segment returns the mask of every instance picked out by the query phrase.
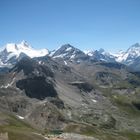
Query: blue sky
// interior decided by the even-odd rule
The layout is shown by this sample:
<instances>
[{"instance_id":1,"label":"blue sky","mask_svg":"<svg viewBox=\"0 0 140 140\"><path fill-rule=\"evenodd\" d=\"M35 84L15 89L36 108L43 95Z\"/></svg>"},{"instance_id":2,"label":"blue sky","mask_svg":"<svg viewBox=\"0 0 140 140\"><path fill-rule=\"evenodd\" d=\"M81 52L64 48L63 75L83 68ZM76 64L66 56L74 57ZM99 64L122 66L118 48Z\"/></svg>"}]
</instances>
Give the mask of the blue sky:
<instances>
[{"instance_id":1,"label":"blue sky","mask_svg":"<svg viewBox=\"0 0 140 140\"><path fill-rule=\"evenodd\" d=\"M125 50L131 45L137 42L140 42L140 0L0 0L0 46L4 45L8 42L14 42L16 43L26 39L34 48L48 48L50 51L66 43L70 43L70 44L83 50L104 48L108 51L117 51L121 49Z\"/></svg>"}]
</instances>

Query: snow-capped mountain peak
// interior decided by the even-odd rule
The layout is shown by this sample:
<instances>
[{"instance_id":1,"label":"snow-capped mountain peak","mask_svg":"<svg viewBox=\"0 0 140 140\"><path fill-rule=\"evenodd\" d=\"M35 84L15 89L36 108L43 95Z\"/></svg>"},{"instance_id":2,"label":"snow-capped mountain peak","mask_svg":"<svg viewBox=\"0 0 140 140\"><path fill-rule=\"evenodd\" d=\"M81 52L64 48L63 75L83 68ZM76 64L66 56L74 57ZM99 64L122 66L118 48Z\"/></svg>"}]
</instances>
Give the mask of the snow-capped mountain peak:
<instances>
[{"instance_id":1,"label":"snow-capped mountain peak","mask_svg":"<svg viewBox=\"0 0 140 140\"><path fill-rule=\"evenodd\" d=\"M92 56L93 55L95 51L93 50L85 50L84 53L89 56Z\"/></svg>"},{"instance_id":2,"label":"snow-capped mountain peak","mask_svg":"<svg viewBox=\"0 0 140 140\"><path fill-rule=\"evenodd\" d=\"M116 57L116 61L127 64L129 65L129 64L133 63L133 60L138 57L140 56L140 44L138 43L137 43L133 45L128 48L127 51L123 52L124 51L120 51L118 54L114 55Z\"/></svg>"},{"instance_id":3,"label":"snow-capped mountain peak","mask_svg":"<svg viewBox=\"0 0 140 140\"><path fill-rule=\"evenodd\" d=\"M54 58L63 58L65 60L74 60L78 61L79 60L86 59L87 55L82 51L77 48L76 48L69 44L64 44L66 45L63 45L59 48L51 53L50 56L52 56Z\"/></svg>"},{"instance_id":4,"label":"snow-capped mountain peak","mask_svg":"<svg viewBox=\"0 0 140 140\"><path fill-rule=\"evenodd\" d=\"M74 54L75 48L69 44L64 44L66 45L62 45L61 47L54 51L52 56L54 57L52 58L62 58L70 56L72 54Z\"/></svg>"},{"instance_id":5,"label":"snow-capped mountain peak","mask_svg":"<svg viewBox=\"0 0 140 140\"><path fill-rule=\"evenodd\" d=\"M94 50L84 51L85 54L89 56L91 60L103 61L108 62L114 62L115 61L114 56L107 52L103 49L102 48L98 50Z\"/></svg>"},{"instance_id":6,"label":"snow-capped mountain peak","mask_svg":"<svg viewBox=\"0 0 140 140\"><path fill-rule=\"evenodd\" d=\"M105 49L100 48L99 50L95 50L91 49L93 50L88 50L84 51L85 54L89 56L93 56L94 54L98 52L99 54L108 55L112 55L104 50Z\"/></svg>"},{"instance_id":7,"label":"snow-capped mountain peak","mask_svg":"<svg viewBox=\"0 0 140 140\"><path fill-rule=\"evenodd\" d=\"M12 43L8 43L7 45L6 43L5 50L8 52L6 53L16 52L18 49L16 44Z\"/></svg>"},{"instance_id":8,"label":"snow-capped mountain peak","mask_svg":"<svg viewBox=\"0 0 140 140\"><path fill-rule=\"evenodd\" d=\"M42 49L38 50L31 47L26 41L22 41L21 43L17 44L13 43L9 43L5 45L3 50L0 53L0 59L1 63L5 64L7 63L11 63L10 61L11 59L13 63L13 58L15 63L16 59L18 60L19 56L20 58L22 54L22 56L27 56L31 58L44 56L48 54L49 53L47 49Z\"/></svg>"},{"instance_id":9,"label":"snow-capped mountain peak","mask_svg":"<svg viewBox=\"0 0 140 140\"><path fill-rule=\"evenodd\" d=\"M36 57L40 57L48 54L48 50L47 49L43 49L39 50L34 49L29 45L28 44L26 41L22 41L22 42L18 44L10 43L6 45L4 50L8 53L10 53L16 56L17 57L22 53L23 53L30 57L31 58Z\"/></svg>"},{"instance_id":10,"label":"snow-capped mountain peak","mask_svg":"<svg viewBox=\"0 0 140 140\"><path fill-rule=\"evenodd\" d=\"M118 62L122 62L125 58L126 57L123 57L125 53L124 51L120 50L120 51L116 53L111 53L113 57L114 56L116 61Z\"/></svg>"},{"instance_id":11,"label":"snow-capped mountain peak","mask_svg":"<svg viewBox=\"0 0 140 140\"><path fill-rule=\"evenodd\" d=\"M25 47L29 48L30 46L27 41L23 40L20 44Z\"/></svg>"},{"instance_id":12,"label":"snow-capped mountain peak","mask_svg":"<svg viewBox=\"0 0 140 140\"><path fill-rule=\"evenodd\" d=\"M13 43L9 43L5 45L5 47L6 51L10 53L10 52L14 52L17 53L17 51L28 50L26 49L31 49L33 48L29 45L28 44L27 42L23 40L21 43L17 44Z\"/></svg>"},{"instance_id":13,"label":"snow-capped mountain peak","mask_svg":"<svg viewBox=\"0 0 140 140\"><path fill-rule=\"evenodd\" d=\"M137 43L133 45L127 50L127 53L131 54L133 56L140 56L140 44L138 43Z\"/></svg>"}]
</instances>

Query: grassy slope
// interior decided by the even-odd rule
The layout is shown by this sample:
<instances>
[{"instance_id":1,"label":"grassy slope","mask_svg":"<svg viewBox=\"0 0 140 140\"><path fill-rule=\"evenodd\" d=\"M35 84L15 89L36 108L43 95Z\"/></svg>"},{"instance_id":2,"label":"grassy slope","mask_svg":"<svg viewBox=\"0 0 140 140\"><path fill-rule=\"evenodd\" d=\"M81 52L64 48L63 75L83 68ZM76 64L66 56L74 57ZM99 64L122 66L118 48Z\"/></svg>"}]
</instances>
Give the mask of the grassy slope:
<instances>
[{"instance_id":1,"label":"grassy slope","mask_svg":"<svg viewBox=\"0 0 140 140\"><path fill-rule=\"evenodd\" d=\"M31 139L36 140L44 140L43 137L42 137L33 133L37 132L35 133L37 133L39 132L30 126L30 125L23 121L11 115L4 113L0 113L0 119L2 123L0 125L0 131L1 133L5 132L9 132L8 133L9 140L33 140Z\"/></svg>"}]
</instances>

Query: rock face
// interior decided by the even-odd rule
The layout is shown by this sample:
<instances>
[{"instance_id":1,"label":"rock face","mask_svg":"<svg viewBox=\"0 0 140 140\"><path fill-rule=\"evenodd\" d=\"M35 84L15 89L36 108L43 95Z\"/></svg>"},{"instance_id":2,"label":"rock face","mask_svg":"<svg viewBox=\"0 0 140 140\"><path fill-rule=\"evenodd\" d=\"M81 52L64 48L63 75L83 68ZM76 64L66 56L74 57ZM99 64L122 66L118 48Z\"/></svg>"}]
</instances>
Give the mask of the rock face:
<instances>
[{"instance_id":1,"label":"rock face","mask_svg":"<svg viewBox=\"0 0 140 140\"><path fill-rule=\"evenodd\" d=\"M26 95L30 97L31 98L43 99L47 97L56 97L57 95L57 93L54 87L56 85L53 83L53 79L54 75L52 71L51 71L49 67L45 67L45 68L38 64L35 60L31 60L30 58L25 58L15 65L15 67L10 71L16 73L20 73L22 70L26 78L21 79L16 82L16 87L20 89L25 91Z\"/></svg>"},{"instance_id":2,"label":"rock face","mask_svg":"<svg viewBox=\"0 0 140 140\"><path fill-rule=\"evenodd\" d=\"M76 86L82 91L87 92L91 92L93 90L93 86L91 84L84 82L77 81L69 83L74 86Z\"/></svg>"},{"instance_id":3,"label":"rock face","mask_svg":"<svg viewBox=\"0 0 140 140\"><path fill-rule=\"evenodd\" d=\"M40 76L41 77L26 78L28 79L19 80L16 84L17 88L21 89L22 90L24 89L27 96L31 97L29 98L45 99L47 97L56 97L57 95L57 93L52 82L50 81L46 81L45 78Z\"/></svg>"}]
</instances>

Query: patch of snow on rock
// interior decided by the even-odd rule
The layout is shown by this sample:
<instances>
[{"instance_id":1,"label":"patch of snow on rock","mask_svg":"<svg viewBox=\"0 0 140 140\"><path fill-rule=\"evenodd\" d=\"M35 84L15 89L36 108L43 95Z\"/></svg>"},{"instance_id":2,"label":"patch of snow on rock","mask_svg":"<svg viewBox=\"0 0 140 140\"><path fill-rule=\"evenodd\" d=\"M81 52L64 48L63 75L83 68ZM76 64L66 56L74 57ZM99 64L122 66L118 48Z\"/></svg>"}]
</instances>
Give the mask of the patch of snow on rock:
<instances>
[{"instance_id":1,"label":"patch of snow on rock","mask_svg":"<svg viewBox=\"0 0 140 140\"><path fill-rule=\"evenodd\" d=\"M92 100L95 104L97 101L98 100L92 99Z\"/></svg>"},{"instance_id":2,"label":"patch of snow on rock","mask_svg":"<svg viewBox=\"0 0 140 140\"><path fill-rule=\"evenodd\" d=\"M23 120L24 118L24 117L17 115L16 115L19 119Z\"/></svg>"},{"instance_id":3,"label":"patch of snow on rock","mask_svg":"<svg viewBox=\"0 0 140 140\"><path fill-rule=\"evenodd\" d=\"M64 64L67 65L67 63L68 62L64 61Z\"/></svg>"}]
</instances>

